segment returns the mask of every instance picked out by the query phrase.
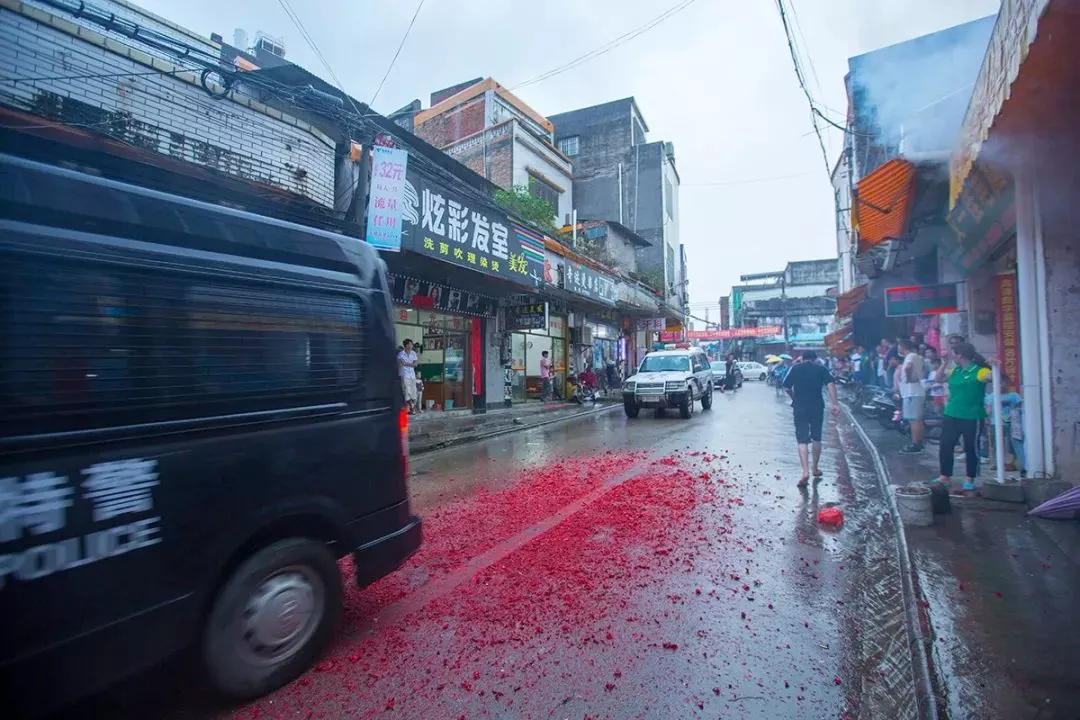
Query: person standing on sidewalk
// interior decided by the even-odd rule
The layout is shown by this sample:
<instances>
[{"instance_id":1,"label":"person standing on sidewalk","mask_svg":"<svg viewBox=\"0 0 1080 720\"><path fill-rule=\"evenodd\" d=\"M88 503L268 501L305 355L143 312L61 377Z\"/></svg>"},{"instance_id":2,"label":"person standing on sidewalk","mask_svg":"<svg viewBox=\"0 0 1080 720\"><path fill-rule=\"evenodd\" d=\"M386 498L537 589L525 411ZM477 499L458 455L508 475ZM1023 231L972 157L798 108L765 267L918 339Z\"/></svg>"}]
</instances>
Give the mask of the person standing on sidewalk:
<instances>
[{"instance_id":1,"label":"person standing on sidewalk","mask_svg":"<svg viewBox=\"0 0 1080 720\"><path fill-rule=\"evenodd\" d=\"M402 387L407 410L410 415L415 413L418 399L416 373L415 369L418 361L417 354L413 350L413 340L405 339L402 344L402 349L397 356Z\"/></svg>"},{"instance_id":2,"label":"person standing on sidewalk","mask_svg":"<svg viewBox=\"0 0 1080 720\"><path fill-rule=\"evenodd\" d=\"M958 439L962 439L966 463L966 479L963 484L964 491L974 491L979 464L977 441L980 424L985 415L986 384L992 380L992 371L978 364L975 359L978 354L970 343L962 342L954 345L953 350L956 366L948 372L948 397L945 407L939 449L940 483L947 485L951 484L955 458L954 448ZM939 371L938 380L942 380L946 373L944 369Z\"/></svg>"},{"instance_id":3,"label":"person standing on sidewalk","mask_svg":"<svg viewBox=\"0 0 1080 720\"><path fill-rule=\"evenodd\" d=\"M552 370L548 351L544 350L541 354L540 365L540 375L542 382L542 392L541 399L545 402L549 400L553 395Z\"/></svg>"},{"instance_id":4,"label":"person standing on sidewalk","mask_svg":"<svg viewBox=\"0 0 1080 720\"><path fill-rule=\"evenodd\" d=\"M839 412L837 392L833 376L826 367L816 362L817 354L810 350L801 355L803 361L792 366L783 381L783 386L792 399L793 412L799 455L803 473L797 486L806 487L812 472L816 482L823 474L819 467L825 404L822 393L827 386L833 413ZM811 463L811 444L812 448L812 468Z\"/></svg>"},{"instance_id":5,"label":"person standing on sidewalk","mask_svg":"<svg viewBox=\"0 0 1080 720\"><path fill-rule=\"evenodd\" d=\"M923 450L924 427L923 422L926 393L924 383L926 375L923 359L910 340L901 340L899 344L903 360L900 373L900 382L899 386L902 403L902 416L909 424L911 432L911 442L900 450L905 453L917 453Z\"/></svg>"}]
</instances>

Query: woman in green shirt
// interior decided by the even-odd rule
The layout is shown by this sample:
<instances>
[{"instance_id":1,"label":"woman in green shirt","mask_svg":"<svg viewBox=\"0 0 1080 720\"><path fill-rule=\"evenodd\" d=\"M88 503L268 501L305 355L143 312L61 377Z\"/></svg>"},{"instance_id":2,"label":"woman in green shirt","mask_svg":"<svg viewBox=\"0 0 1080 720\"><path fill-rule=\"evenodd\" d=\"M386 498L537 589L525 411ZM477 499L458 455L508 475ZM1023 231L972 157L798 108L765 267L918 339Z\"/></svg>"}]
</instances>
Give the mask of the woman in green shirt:
<instances>
[{"instance_id":1,"label":"woman in green shirt","mask_svg":"<svg viewBox=\"0 0 1080 720\"><path fill-rule=\"evenodd\" d=\"M948 374L948 399L945 406L939 447L940 483L950 484L954 466L954 451L958 439L962 438L966 462L966 478L962 488L967 491L975 490L974 480L977 475L979 460L976 447L979 425L985 414L986 383L992 380L992 370L976 363L975 359L977 355L974 346L969 343L961 343L953 347L953 351L957 364ZM944 379L945 372L943 368L938 374L938 382Z\"/></svg>"}]
</instances>

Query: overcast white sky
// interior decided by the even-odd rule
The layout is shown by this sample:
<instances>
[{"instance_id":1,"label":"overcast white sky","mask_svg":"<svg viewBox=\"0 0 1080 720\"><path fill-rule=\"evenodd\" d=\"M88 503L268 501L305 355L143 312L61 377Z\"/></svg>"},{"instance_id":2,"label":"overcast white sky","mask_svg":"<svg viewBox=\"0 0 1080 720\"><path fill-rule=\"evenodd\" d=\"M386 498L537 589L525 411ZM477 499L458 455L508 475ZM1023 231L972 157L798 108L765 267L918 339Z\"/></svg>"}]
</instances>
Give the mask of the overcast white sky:
<instances>
[{"instance_id":1,"label":"overcast white sky","mask_svg":"<svg viewBox=\"0 0 1080 720\"><path fill-rule=\"evenodd\" d=\"M775 0L698 0L642 35L584 64L517 92L539 113L547 115L633 95L650 127L649 140L673 141L681 179L681 237L687 247L693 314L716 316L716 303L743 274L781 269L787 260L835 257L835 225L830 180L810 122L807 101L797 85ZM430 91L475 77L490 76L509 88L562 65L643 24L680 2L676 0L552 0L542 3L507 0L426 0L403 50L374 106L385 113L420 97L426 105ZM999 0L788 0L814 99L842 124L846 103L843 79L850 56L994 13ZM292 6L350 95L370 102L416 8L416 0L291 0ZM284 38L289 59L330 80L325 69L276 0L134 0L141 5L201 34L220 33L228 43L237 27ZM835 162L842 140L840 131L827 133L830 165Z\"/></svg>"}]
</instances>

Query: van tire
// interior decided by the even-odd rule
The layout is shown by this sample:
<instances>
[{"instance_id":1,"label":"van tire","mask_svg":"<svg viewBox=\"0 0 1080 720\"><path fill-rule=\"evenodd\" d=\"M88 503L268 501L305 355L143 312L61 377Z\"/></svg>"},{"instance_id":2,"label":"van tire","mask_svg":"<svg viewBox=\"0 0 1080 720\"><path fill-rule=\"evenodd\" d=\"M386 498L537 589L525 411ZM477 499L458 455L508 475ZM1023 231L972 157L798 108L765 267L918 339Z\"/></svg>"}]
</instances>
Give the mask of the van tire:
<instances>
[{"instance_id":1,"label":"van tire","mask_svg":"<svg viewBox=\"0 0 1080 720\"><path fill-rule=\"evenodd\" d=\"M710 410L712 406L713 402L713 387L710 383L705 394L701 398L701 402L703 410Z\"/></svg>"},{"instance_id":2,"label":"van tire","mask_svg":"<svg viewBox=\"0 0 1080 720\"><path fill-rule=\"evenodd\" d=\"M262 696L294 679L310 667L325 648L340 620L343 603L342 581L335 556L323 542L304 538L279 540L261 549L240 564L219 588L204 624L201 645L201 658L204 669L215 688L229 698L246 700ZM310 612L298 627L280 617L287 608L295 608L298 603ZM276 652L261 642L281 638L283 633L291 635Z\"/></svg>"}]
</instances>

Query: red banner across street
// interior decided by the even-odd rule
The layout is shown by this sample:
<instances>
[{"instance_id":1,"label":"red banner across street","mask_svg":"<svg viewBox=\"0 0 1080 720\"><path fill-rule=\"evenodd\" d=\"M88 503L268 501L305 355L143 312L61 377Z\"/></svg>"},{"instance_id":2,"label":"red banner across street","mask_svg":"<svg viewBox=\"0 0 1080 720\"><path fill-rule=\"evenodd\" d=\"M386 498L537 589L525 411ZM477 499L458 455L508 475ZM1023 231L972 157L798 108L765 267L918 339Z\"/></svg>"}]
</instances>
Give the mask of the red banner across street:
<instances>
[{"instance_id":1,"label":"red banner across street","mask_svg":"<svg viewBox=\"0 0 1080 720\"><path fill-rule=\"evenodd\" d=\"M732 328L724 330L719 329L698 331L692 330L681 332L661 332L661 340L666 342L685 340L715 341L720 340L749 338L770 337L782 334L782 327L778 325Z\"/></svg>"}]
</instances>

